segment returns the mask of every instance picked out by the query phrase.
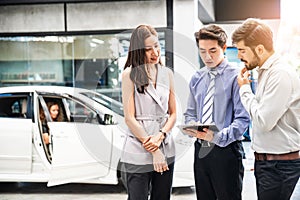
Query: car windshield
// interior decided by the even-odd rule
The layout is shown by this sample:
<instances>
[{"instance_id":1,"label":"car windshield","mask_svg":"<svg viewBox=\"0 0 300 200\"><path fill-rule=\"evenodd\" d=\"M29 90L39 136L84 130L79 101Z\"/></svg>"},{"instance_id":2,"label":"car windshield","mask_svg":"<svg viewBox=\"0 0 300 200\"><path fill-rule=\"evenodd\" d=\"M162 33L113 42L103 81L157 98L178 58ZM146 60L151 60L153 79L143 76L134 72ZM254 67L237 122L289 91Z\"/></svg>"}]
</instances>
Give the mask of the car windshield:
<instances>
[{"instance_id":1,"label":"car windshield","mask_svg":"<svg viewBox=\"0 0 300 200\"><path fill-rule=\"evenodd\" d=\"M100 104L110 109L116 113L122 116L124 116L123 108L123 104L120 102L105 95L97 93L89 92L81 92L82 95L84 95Z\"/></svg>"}]
</instances>

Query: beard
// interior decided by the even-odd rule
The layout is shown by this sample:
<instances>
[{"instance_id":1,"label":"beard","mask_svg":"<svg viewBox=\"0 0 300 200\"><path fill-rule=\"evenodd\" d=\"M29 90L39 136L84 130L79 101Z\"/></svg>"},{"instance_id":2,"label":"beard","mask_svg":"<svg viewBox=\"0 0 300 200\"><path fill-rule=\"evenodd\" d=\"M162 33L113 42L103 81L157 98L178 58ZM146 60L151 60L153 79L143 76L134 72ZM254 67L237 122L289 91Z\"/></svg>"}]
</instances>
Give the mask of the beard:
<instances>
[{"instance_id":1,"label":"beard","mask_svg":"<svg viewBox=\"0 0 300 200\"><path fill-rule=\"evenodd\" d=\"M249 70L251 70L255 68L259 65L259 61L257 60L255 60L249 63L245 63L245 67Z\"/></svg>"},{"instance_id":2,"label":"beard","mask_svg":"<svg viewBox=\"0 0 300 200\"><path fill-rule=\"evenodd\" d=\"M241 61L243 61L245 65L245 67L249 70L251 70L257 67L257 65L258 67L261 60L258 56L255 51L253 51L254 55L252 60L248 62L248 61L242 59Z\"/></svg>"}]
</instances>

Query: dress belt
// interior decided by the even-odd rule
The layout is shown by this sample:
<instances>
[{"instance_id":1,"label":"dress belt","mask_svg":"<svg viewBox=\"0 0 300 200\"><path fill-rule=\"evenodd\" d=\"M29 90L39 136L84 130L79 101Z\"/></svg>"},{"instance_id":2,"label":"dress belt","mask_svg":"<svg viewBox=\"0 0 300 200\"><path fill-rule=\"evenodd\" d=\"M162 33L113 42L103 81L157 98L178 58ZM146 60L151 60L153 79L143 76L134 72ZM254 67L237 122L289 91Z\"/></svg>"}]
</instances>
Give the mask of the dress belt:
<instances>
[{"instance_id":1,"label":"dress belt","mask_svg":"<svg viewBox=\"0 0 300 200\"><path fill-rule=\"evenodd\" d=\"M157 121L161 122L165 119L168 118L168 115L136 115L135 117L137 121L142 121L140 120L149 121Z\"/></svg>"},{"instance_id":2,"label":"dress belt","mask_svg":"<svg viewBox=\"0 0 300 200\"><path fill-rule=\"evenodd\" d=\"M260 161L277 160L295 160L300 158L299 151L294 151L296 152L292 152L283 154L276 154L260 153L254 152L254 154L255 160Z\"/></svg>"}]
</instances>

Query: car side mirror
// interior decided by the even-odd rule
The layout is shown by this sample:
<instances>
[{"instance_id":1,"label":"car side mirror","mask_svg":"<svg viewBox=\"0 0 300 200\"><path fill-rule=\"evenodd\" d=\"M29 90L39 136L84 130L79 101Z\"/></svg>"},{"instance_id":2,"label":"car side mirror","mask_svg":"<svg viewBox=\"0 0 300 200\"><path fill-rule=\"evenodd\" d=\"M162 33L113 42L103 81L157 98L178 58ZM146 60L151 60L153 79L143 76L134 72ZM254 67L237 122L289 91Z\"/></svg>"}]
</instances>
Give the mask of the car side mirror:
<instances>
[{"instance_id":1,"label":"car side mirror","mask_svg":"<svg viewBox=\"0 0 300 200\"><path fill-rule=\"evenodd\" d=\"M112 116L114 115L108 114L104 114L104 124L108 125L112 125L117 124L117 123L114 117Z\"/></svg>"}]
</instances>

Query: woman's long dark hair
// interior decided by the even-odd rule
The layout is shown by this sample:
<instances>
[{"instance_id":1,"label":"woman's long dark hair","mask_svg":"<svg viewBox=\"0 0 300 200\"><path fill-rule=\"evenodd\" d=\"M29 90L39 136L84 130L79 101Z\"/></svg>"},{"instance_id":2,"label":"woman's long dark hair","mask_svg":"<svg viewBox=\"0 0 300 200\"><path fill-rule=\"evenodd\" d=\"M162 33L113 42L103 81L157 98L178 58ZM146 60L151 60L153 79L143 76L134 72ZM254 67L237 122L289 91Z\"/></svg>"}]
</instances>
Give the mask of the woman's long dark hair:
<instances>
[{"instance_id":1,"label":"woman's long dark hair","mask_svg":"<svg viewBox=\"0 0 300 200\"><path fill-rule=\"evenodd\" d=\"M54 121L60 121L58 122L64 121L64 116L63 116L61 107L59 103L55 101L51 101L46 103L47 105L47 107L50 113L50 109L53 105L57 105L59 107L59 111L58 115L56 119L51 119ZM43 109L41 105L40 106L40 117L41 121L44 121L46 117L45 116L44 110Z\"/></svg>"},{"instance_id":2,"label":"woman's long dark hair","mask_svg":"<svg viewBox=\"0 0 300 200\"><path fill-rule=\"evenodd\" d=\"M130 75L131 80L133 81L136 86L139 93L144 93L145 88L149 85L149 77L146 70L146 66L145 59L146 61L145 46L145 40L152 35L158 37L156 30L152 27L148 25L140 25L133 31L131 36L128 56L125 64L124 69L131 66L132 67ZM162 64L160 59L158 64Z\"/></svg>"}]
</instances>

